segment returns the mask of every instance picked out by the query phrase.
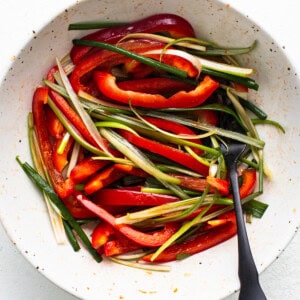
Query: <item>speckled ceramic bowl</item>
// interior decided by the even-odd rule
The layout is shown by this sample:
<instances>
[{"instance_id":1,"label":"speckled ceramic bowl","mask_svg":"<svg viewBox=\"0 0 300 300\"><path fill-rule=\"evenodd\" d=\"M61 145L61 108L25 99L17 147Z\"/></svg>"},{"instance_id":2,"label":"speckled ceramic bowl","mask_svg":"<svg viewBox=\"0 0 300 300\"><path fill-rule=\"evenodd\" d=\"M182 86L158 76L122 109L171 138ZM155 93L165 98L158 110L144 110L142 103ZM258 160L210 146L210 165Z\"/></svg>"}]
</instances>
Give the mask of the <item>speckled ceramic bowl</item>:
<instances>
[{"instance_id":1,"label":"speckled ceramic bowl","mask_svg":"<svg viewBox=\"0 0 300 300\"><path fill-rule=\"evenodd\" d=\"M299 137L300 120L297 114L297 92L300 88L299 82L291 65L281 49L265 31L249 19L223 3L215 1L197 0L136 1L132 0L92 0L77 3L63 11L54 19L49 21L24 47L8 72L1 86L0 97L0 117L1 145L6 148L1 155L1 170L0 211L1 219L10 237L30 262L54 283L78 297L86 299L179 299L220 299L240 288L237 273L237 240L233 238L219 246L179 262L171 263L172 270L168 273L152 273L120 266L107 261L97 264L83 248L79 253L74 253L69 245L57 246L48 219L46 209L40 194L29 181L16 163L15 158L18 154L23 160L30 160L26 126L27 114L31 108L32 93L48 69L54 62L56 56L61 57L70 49L72 38L81 36L83 32L67 32L68 23L80 21L97 20L131 21L154 13L167 12L178 14L188 19L194 27L199 37L203 37L223 45L246 46L257 40L259 45L252 54L243 56L244 64L254 67L256 71L255 78L260 85L259 92L251 92L251 98L267 112L270 118L278 121L286 127L285 136L273 127L259 128L261 136L267 141L265 159L274 176L265 183L264 194L260 199L270 205L262 220L256 220L247 228L254 256L259 272L263 271L278 255L291 239L299 222L300 205L297 197L298 191L299 171L294 170L299 162L300 144L294 137Z\"/></svg>"}]
</instances>

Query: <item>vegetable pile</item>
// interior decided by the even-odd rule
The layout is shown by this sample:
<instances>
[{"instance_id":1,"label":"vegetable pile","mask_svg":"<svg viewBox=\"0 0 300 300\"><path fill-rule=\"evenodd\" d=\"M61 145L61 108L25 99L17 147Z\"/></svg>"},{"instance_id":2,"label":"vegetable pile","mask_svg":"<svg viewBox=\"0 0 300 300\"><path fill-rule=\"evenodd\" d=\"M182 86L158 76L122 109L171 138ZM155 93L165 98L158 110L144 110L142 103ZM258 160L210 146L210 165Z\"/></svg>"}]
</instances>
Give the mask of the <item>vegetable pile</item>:
<instances>
[{"instance_id":1,"label":"vegetable pile","mask_svg":"<svg viewBox=\"0 0 300 300\"><path fill-rule=\"evenodd\" d=\"M30 146L34 167L17 159L22 168L43 192L58 243L62 243L66 234L75 252L83 244L98 262L105 256L116 262L131 266L153 270L166 271L167 267L156 263L179 260L224 242L236 234L236 225L231 190L219 145L235 141L246 143L249 147L239 162L240 193L247 219L251 223L251 217L261 217L268 206L256 199L263 193L263 179L266 174L263 161L263 150L265 143L259 137L255 124L273 124L283 130L277 122L267 119L267 115L248 98L248 89L258 90L258 85L252 77L253 69L240 66L237 56L251 52L256 44L242 48L225 48L197 38L193 28L185 19L173 14L158 14L130 23L93 23L71 24L69 29L100 29L79 39L75 39L70 53L50 67L41 86L37 87L33 96L32 107L28 120ZM87 227L92 230L90 238Z\"/></svg>"}]
</instances>

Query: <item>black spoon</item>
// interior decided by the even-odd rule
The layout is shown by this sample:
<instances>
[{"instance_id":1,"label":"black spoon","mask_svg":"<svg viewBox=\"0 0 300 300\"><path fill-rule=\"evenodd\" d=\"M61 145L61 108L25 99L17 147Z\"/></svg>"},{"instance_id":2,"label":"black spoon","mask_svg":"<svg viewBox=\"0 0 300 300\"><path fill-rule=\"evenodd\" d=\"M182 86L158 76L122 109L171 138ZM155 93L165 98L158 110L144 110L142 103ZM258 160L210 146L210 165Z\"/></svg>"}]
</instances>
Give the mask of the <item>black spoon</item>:
<instances>
[{"instance_id":1,"label":"black spoon","mask_svg":"<svg viewBox=\"0 0 300 300\"><path fill-rule=\"evenodd\" d=\"M226 145L221 144L221 148L229 174L232 189L237 225L238 251L238 271L240 282L240 289L239 300L260 300L267 299L259 283L258 274L256 266L252 255L246 230L240 198L237 171L237 164L238 160L246 148L246 144L235 143Z\"/></svg>"}]
</instances>

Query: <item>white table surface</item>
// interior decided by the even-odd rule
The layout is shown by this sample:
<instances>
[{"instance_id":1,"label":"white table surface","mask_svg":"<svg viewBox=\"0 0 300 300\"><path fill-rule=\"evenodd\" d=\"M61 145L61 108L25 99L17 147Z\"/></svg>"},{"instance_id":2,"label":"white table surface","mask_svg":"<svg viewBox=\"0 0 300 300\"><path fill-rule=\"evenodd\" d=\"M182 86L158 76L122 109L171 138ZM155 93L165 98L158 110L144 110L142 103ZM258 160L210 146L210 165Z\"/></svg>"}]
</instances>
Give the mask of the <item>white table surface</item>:
<instances>
[{"instance_id":1,"label":"white table surface","mask_svg":"<svg viewBox=\"0 0 300 300\"><path fill-rule=\"evenodd\" d=\"M70 0L53 0L49 1L31 0L24 1L12 0L0 0L0 31L1 35L0 58L0 81L4 75L7 69L20 49L32 36L33 32L41 28L46 20L51 19L76 1ZM56 286L46 278L31 265L14 246L6 234L1 224L0 227L0 300L9 300L37 299L46 300L51 299L74 300L78 299ZM228 0L226 3L242 12L263 27L286 52L297 69L300 70L300 49L299 34L300 22L298 5L298 0L275 1L271 0L254 0L250 1L240 0ZM292 241L275 262L261 274L260 280L268 299L300 299L300 233L297 233ZM237 299L237 295L232 295L225 300Z\"/></svg>"}]
</instances>

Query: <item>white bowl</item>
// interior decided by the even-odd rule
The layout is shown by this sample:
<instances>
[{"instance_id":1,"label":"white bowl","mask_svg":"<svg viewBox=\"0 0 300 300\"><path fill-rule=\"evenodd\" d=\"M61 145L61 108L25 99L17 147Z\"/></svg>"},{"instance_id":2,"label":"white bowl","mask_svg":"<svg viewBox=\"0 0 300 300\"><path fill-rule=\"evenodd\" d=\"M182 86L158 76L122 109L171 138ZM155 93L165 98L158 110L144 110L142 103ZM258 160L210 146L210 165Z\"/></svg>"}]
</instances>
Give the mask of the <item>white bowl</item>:
<instances>
[{"instance_id":1,"label":"white bowl","mask_svg":"<svg viewBox=\"0 0 300 300\"><path fill-rule=\"evenodd\" d=\"M296 167L299 162L300 144L294 137L299 137L300 120L298 116L297 90L300 86L294 70L281 48L264 30L247 18L223 3L215 1L194 0L142 1L119 0L103 1L90 0L78 3L64 11L34 35L22 50L3 81L0 92L1 110L0 126L1 130L1 140L5 142L5 150L1 157L1 181L4 183L1 190L0 211L1 220L9 235L29 261L54 283L73 294L84 299L138 299L146 297L150 299L198 299L200 294L203 299L218 299L226 296L238 289L236 237L214 248L179 262L171 263L172 271L166 274L145 272L121 266L105 261L98 265L84 249L75 254L69 245L57 246L48 219L46 209L40 194L28 180L15 161L17 154L24 160L30 160L26 126L27 114L31 109L31 101L33 92L50 66L54 64L56 56L61 57L70 49L72 38L81 36L84 32L67 32L68 23L99 19L100 20L129 21L152 14L162 12L176 13L185 17L192 23L199 37L207 38L223 45L244 46L251 44L254 39L258 40L258 47L250 56L244 56L244 63L257 69L255 78L260 85L259 91L251 94L252 99L268 113L270 118L278 121L286 127L285 136L273 127L260 128L260 134L267 142L265 159L273 174L273 180L265 182L265 193L260 199L270 205L263 219L254 221L248 228L249 237L254 256L259 272L263 271L281 252L292 238L299 223L299 204L297 187L300 177Z\"/></svg>"}]
</instances>

